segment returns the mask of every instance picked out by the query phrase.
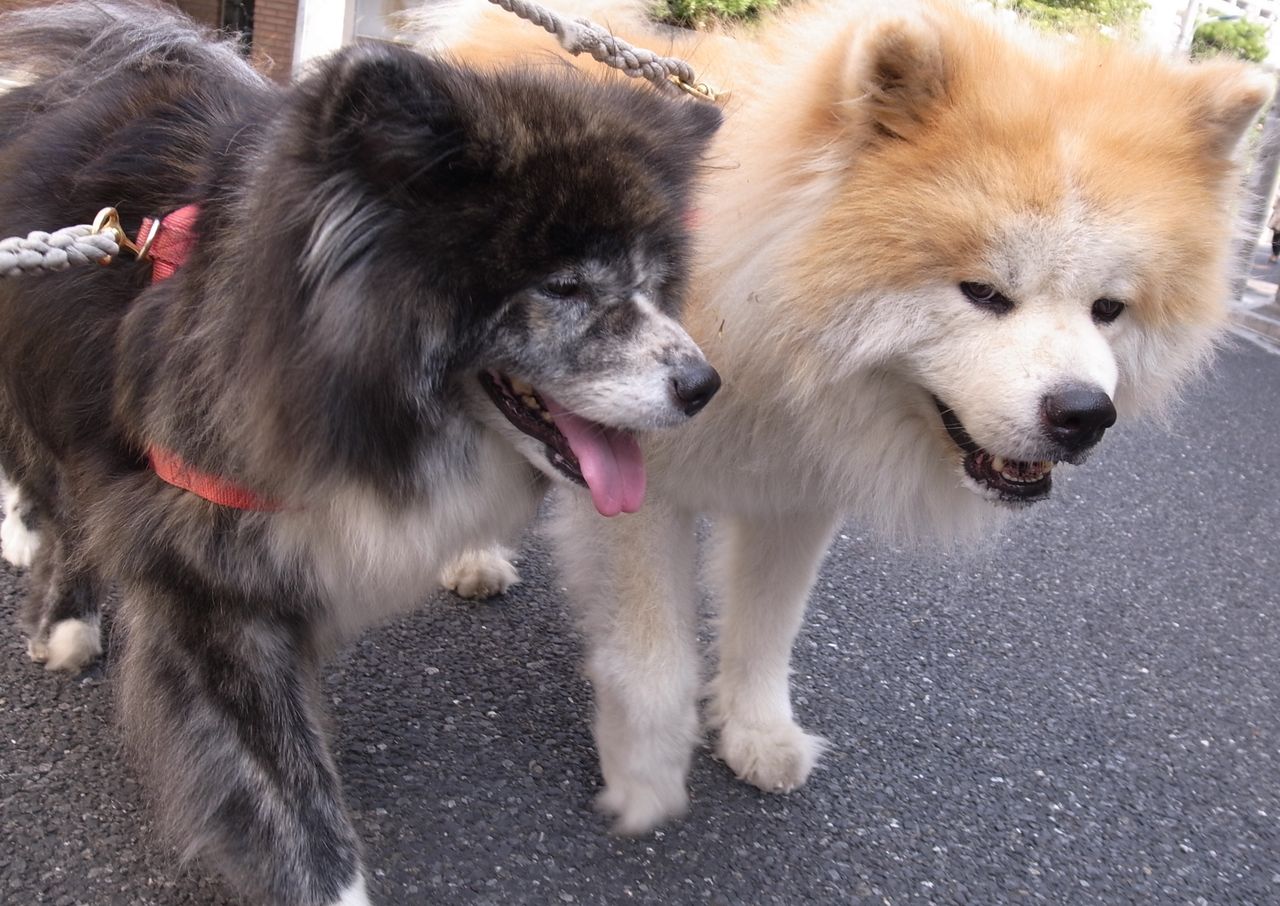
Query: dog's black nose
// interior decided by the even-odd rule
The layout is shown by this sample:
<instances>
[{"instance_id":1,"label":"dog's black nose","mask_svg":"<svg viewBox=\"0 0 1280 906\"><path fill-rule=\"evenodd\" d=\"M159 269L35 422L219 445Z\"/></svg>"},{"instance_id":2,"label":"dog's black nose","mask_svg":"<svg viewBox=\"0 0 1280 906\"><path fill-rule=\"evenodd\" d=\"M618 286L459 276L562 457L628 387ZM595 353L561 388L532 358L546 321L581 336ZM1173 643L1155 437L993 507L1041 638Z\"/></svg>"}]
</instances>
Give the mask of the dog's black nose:
<instances>
[{"instance_id":1,"label":"dog's black nose","mask_svg":"<svg viewBox=\"0 0 1280 906\"><path fill-rule=\"evenodd\" d=\"M1044 429L1049 438L1069 453L1080 453L1098 443L1106 429L1115 423L1117 415L1111 398L1099 388L1084 386L1072 386L1047 395L1041 401L1041 415Z\"/></svg>"},{"instance_id":2,"label":"dog's black nose","mask_svg":"<svg viewBox=\"0 0 1280 906\"><path fill-rule=\"evenodd\" d=\"M717 392L721 385L721 380L717 371L707 363L702 362L682 367L672 379L673 390L678 405L687 416L692 416L701 410Z\"/></svg>"}]
</instances>

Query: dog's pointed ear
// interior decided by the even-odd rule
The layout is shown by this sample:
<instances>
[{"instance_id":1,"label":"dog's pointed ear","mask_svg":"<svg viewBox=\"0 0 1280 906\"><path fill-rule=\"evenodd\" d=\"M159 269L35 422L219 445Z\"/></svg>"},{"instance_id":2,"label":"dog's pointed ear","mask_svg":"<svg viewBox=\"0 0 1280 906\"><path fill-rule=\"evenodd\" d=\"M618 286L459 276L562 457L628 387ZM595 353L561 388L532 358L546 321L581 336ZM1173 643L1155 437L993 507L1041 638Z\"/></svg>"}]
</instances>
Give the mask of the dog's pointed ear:
<instances>
[{"instance_id":1,"label":"dog's pointed ear","mask_svg":"<svg viewBox=\"0 0 1280 906\"><path fill-rule=\"evenodd\" d=\"M361 172L375 186L395 187L438 166L448 166L457 161L467 147L465 98L457 97L462 85L448 65L401 48L381 45L361 45L339 53L318 76L316 89L319 109L316 124L320 151L329 163Z\"/></svg>"},{"instance_id":2,"label":"dog's pointed ear","mask_svg":"<svg viewBox=\"0 0 1280 906\"><path fill-rule=\"evenodd\" d=\"M856 35L842 74L839 103L845 114L859 130L868 129L881 135L910 141L929 120L946 98L950 76L942 32L930 22L904 19L889 19L871 25L866 32Z\"/></svg>"},{"instance_id":3,"label":"dog's pointed ear","mask_svg":"<svg viewBox=\"0 0 1280 906\"><path fill-rule=\"evenodd\" d=\"M1216 157L1231 157L1247 129L1255 123L1260 112L1272 97L1276 86L1275 79L1254 66L1228 59L1218 59L1191 65L1192 97L1189 107L1193 117L1193 127L1202 134L1208 153Z\"/></svg>"}]
</instances>

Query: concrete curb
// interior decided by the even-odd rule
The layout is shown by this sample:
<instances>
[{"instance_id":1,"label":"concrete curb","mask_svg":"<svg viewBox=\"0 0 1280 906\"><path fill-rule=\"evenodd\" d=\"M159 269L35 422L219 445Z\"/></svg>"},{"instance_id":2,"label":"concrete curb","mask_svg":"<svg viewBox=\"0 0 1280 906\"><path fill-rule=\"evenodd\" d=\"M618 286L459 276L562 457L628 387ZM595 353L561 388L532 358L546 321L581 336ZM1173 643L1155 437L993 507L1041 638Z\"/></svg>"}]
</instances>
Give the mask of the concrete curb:
<instances>
[{"instance_id":1,"label":"concrete curb","mask_svg":"<svg viewBox=\"0 0 1280 906\"><path fill-rule=\"evenodd\" d=\"M1280 305L1272 304L1253 308L1237 307L1232 313L1232 320L1237 328L1249 334L1266 340L1273 349L1280 343Z\"/></svg>"}]
</instances>

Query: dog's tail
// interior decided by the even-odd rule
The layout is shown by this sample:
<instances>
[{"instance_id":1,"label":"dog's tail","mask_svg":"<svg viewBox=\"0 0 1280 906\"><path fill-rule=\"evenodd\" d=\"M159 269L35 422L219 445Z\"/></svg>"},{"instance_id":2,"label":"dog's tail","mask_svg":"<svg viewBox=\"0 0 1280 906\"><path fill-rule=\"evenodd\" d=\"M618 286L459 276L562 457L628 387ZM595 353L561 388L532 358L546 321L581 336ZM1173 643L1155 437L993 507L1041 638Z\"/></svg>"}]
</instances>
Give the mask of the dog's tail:
<instances>
[{"instance_id":1,"label":"dog's tail","mask_svg":"<svg viewBox=\"0 0 1280 906\"><path fill-rule=\"evenodd\" d=\"M194 70L224 84L230 80L262 85L263 79L240 54L236 42L203 28L169 6L153 0L68 0L50 5L24 9L0 15L0 80L39 84L45 105L70 99L94 83L129 71Z\"/></svg>"}]
</instances>

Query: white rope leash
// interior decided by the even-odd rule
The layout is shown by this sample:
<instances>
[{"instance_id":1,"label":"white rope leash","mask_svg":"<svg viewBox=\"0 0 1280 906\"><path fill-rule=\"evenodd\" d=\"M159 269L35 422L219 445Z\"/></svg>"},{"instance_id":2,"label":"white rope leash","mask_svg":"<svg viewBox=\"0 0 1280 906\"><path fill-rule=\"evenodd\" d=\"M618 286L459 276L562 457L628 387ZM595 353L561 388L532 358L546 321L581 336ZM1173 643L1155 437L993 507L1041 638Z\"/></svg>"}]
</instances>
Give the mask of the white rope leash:
<instances>
[{"instance_id":1,"label":"white rope leash","mask_svg":"<svg viewBox=\"0 0 1280 906\"><path fill-rule=\"evenodd\" d=\"M578 55L585 53L633 78L644 78L664 91L682 90L706 100L716 101L716 93L706 85L698 82L691 66L678 58L664 57L642 48L636 48L585 18L566 18L530 0L489 0L494 4L542 28L553 35L568 53Z\"/></svg>"},{"instance_id":2,"label":"white rope leash","mask_svg":"<svg viewBox=\"0 0 1280 906\"><path fill-rule=\"evenodd\" d=\"M84 224L65 228L50 233L39 231L30 233L26 238L16 237L0 239L0 278L15 277L38 273L62 271L74 265L108 262L121 251L113 235L96 231L92 225Z\"/></svg>"}]
</instances>

